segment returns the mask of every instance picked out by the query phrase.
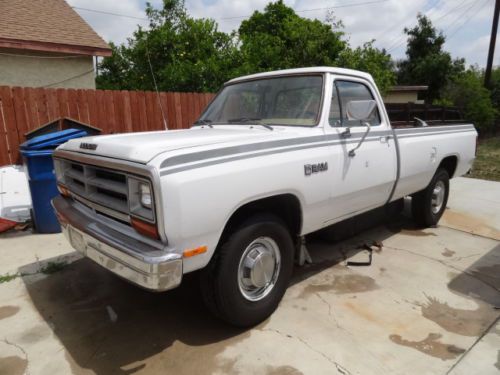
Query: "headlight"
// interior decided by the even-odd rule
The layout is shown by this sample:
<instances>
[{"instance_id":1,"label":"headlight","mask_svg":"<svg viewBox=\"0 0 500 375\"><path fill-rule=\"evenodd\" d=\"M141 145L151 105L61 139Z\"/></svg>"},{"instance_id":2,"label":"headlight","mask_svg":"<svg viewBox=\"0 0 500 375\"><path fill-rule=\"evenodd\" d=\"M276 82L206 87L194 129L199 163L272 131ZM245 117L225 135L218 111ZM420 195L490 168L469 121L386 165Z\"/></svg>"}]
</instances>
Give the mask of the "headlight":
<instances>
[{"instance_id":1,"label":"headlight","mask_svg":"<svg viewBox=\"0 0 500 375\"><path fill-rule=\"evenodd\" d=\"M139 183L139 189L140 201L141 205L147 208L151 209L152 204L152 200L151 189L149 185L150 184L143 183Z\"/></svg>"},{"instance_id":2,"label":"headlight","mask_svg":"<svg viewBox=\"0 0 500 375\"><path fill-rule=\"evenodd\" d=\"M154 222L154 203L153 194L150 182L145 179L128 176L127 180L128 182L128 193L129 209L131 214L137 217L145 219L151 222Z\"/></svg>"}]
</instances>

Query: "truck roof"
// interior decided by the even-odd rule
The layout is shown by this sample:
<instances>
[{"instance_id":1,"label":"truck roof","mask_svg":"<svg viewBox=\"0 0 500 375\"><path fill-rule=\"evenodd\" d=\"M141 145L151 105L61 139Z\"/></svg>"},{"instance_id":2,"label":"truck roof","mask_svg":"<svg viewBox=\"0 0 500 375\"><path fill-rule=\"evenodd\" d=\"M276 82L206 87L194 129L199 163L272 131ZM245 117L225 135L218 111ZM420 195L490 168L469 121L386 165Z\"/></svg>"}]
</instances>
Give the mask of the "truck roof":
<instances>
[{"instance_id":1,"label":"truck roof","mask_svg":"<svg viewBox=\"0 0 500 375\"><path fill-rule=\"evenodd\" d=\"M225 83L227 84L253 79L264 78L282 75L297 74L320 73L328 73L353 76L363 78L372 82L373 82L372 76L368 73L362 72L357 70L341 68L333 67L322 66L318 67L314 67L300 68L280 70L260 73L253 74L235 78L228 81Z\"/></svg>"}]
</instances>

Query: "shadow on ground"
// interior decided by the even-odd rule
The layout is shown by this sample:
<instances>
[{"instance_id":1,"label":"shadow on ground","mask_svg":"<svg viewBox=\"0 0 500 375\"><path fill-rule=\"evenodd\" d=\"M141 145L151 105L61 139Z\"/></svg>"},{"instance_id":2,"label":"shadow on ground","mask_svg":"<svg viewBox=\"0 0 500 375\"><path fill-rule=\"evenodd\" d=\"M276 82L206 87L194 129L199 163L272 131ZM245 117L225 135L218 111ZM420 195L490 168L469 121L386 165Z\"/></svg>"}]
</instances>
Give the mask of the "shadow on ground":
<instances>
[{"instance_id":1,"label":"shadow on ground","mask_svg":"<svg viewBox=\"0 0 500 375\"><path fill-rule=\"evenodd\" d=\"M162 294L156 294L142 290L120 279L86 259L80 259L68 265L61 271L44 278L29 276L23 278L33 304L43 318L49 325L66 350L66 356L75 375L89 369L98 374L129 374L147 368L150 372L187 373L209 373L216 369L229 373L233 363L216 363L216 356L228 346L249 336L251 330L240 330L226 325L212 316L203 304L196 274L188 275L179 288ZM363 242L357 246L347 241L345 247L338 243L329 252L321 241L323 234L308 237L313 264L297 269L291 283L296 283L337 264L363 250ZM402 229L421 236L409 220L398 216L398 221L392 221L378 232L377 238L366 239L380 242ZM355 230L344 230L337 226L337 240L360 232L382 222L385 218L375 218ZM22 267L31 270L33 265Z\"/></svg>"}]
</instances>

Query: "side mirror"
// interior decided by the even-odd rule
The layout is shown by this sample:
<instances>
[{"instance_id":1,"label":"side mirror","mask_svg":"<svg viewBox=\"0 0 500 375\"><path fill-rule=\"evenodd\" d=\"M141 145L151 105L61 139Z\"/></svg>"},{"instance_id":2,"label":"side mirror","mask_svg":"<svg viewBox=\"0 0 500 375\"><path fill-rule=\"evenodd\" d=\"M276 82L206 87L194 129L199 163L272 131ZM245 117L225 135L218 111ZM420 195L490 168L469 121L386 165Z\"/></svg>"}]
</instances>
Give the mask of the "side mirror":
<instances>
[{"instance_id":1,"label":"side mirror","mask_svg":"<svg viewBox=\"0 0 500 375\"><path fill-rule=\"evenodd\" d=\"M376 107L376 103L375 100L359 100L357 101L349 101L346 106L346 115L349 120L358 120L365 123L364 124L367 128L357 146L352 149L348 152L349 157L353 157L356 155L355 151L361 146L371 129L370 125L368 121Z\"/></svg>"},{"instance_id":2,"label":"side mirror","mask_svg":"<svg viewBox=\"0 0 500 375\"><path fill-rule=\"evenodd\" d=\"M355 100L353 101L349 101L346 106L346 114L348 119L351 120L367 121L371 116L376 107L376 103L375 100Z\"/></svg>"}]
</instances>

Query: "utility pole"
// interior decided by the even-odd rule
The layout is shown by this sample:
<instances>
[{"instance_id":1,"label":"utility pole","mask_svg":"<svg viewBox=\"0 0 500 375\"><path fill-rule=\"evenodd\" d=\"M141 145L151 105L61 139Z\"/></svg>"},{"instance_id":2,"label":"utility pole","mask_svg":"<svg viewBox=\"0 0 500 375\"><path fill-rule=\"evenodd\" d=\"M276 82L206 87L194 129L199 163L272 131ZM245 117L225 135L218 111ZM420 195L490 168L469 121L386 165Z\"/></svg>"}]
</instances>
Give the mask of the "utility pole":
<instances>
[{"instance_id":1,"label":"utility pole","mask_svg":"<svg viewBox=\"0 0 500 375\"><path fill-rule=\"evenodd\" d=\"M490 83L492 67L496 41L496 38L498 27L500 8L500 0L495 0L495 7L491 34L490 41L487 64L485 74L485 79L484 83L485 87L489 87Z\"/></svg>"}]
</instances>

